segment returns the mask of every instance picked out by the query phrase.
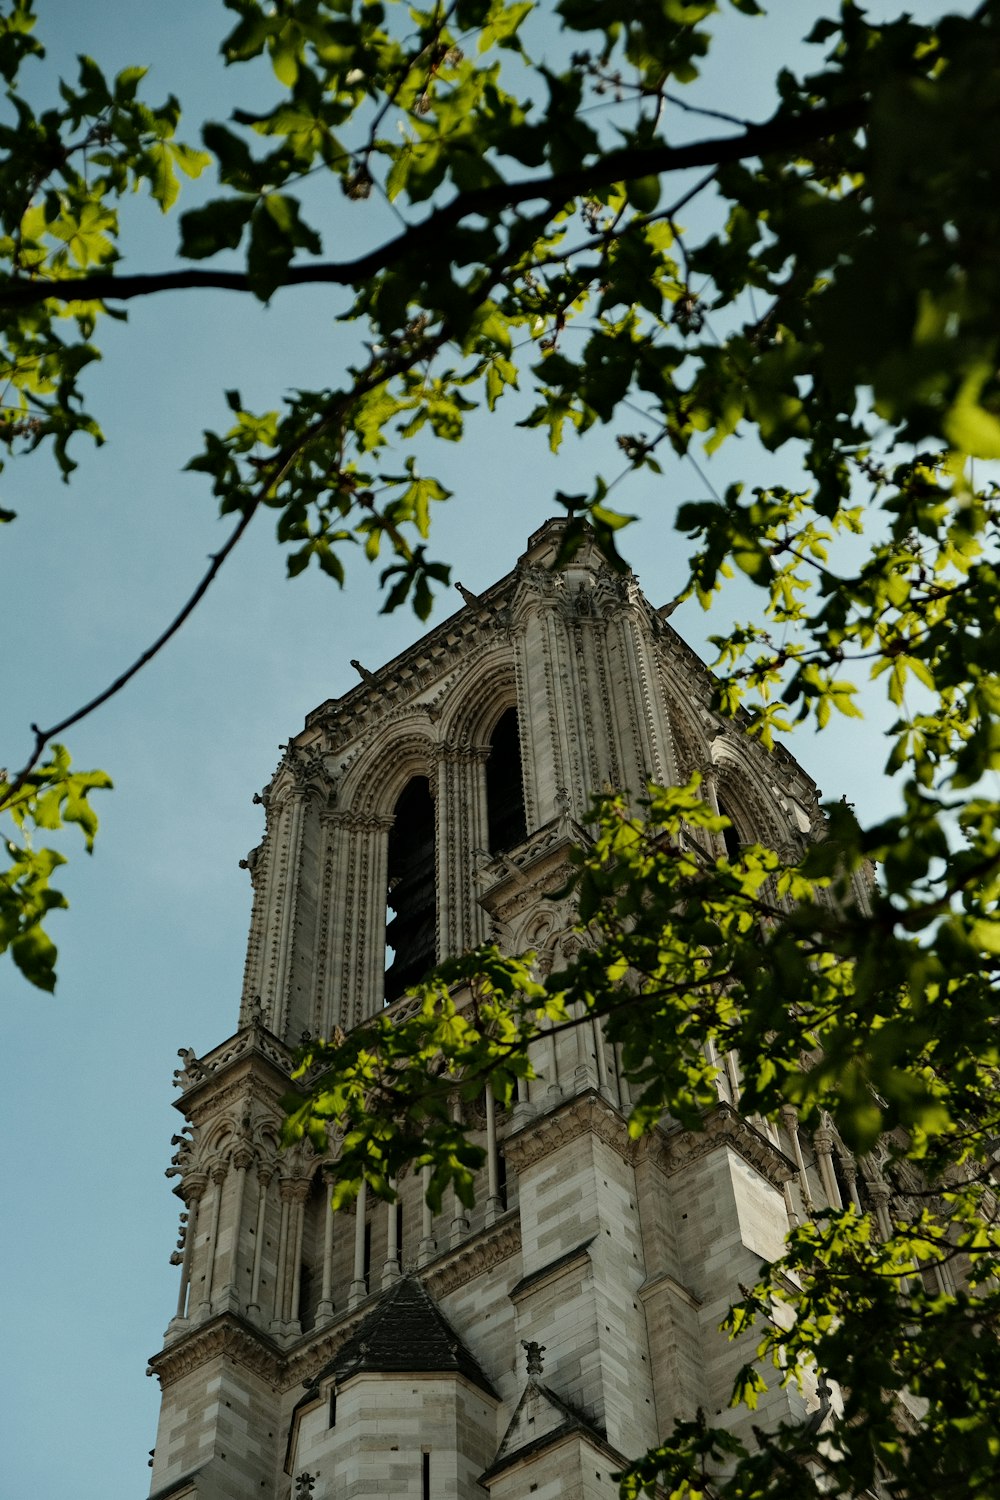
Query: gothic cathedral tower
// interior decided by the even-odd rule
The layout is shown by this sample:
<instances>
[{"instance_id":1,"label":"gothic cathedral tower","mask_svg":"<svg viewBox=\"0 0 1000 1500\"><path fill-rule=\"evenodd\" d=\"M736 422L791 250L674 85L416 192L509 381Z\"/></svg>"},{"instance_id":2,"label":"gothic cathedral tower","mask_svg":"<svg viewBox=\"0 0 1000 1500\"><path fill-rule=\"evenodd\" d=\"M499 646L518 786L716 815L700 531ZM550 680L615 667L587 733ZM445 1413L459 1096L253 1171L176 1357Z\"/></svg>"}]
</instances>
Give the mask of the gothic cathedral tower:
<instances>
[{"instance_id":1,"label":"gothic cathedral tower","mask_svg":"<svg viewBox=\"0 0 1000 1500\"><path fill-rule=\"evenodd\" d=\"M735 836L794 855L821 826L814 785L784 750L769 754L711 711L707 671L629 576L617 576L589 543L563 572L553 572L558 522L537 531L512 572L343 698L321 704L294 738L263 796L267 835L248 860L255 896L238 1031L200 1060L186 1051L176 1077L185 1124L171 1171L183 1206L178 1307L151 1367L163 1387L151 1492L160 1500L365 1500L384 1493L430 1500L581 1500L618 1494L610 1475L699 1408L725 1413L734 1372L745 1356L716 1330L739 1285L780 1250L788 1222L854 1187L826 1132L811 1140L739 1117L736 1060L721 1059L718 1109L697 1136L664 1124L638 1143L627 1136L628 1093L613 1050L593 1023L539 1046L533 1078L509 1113L486 1096L470 1121L487 1149L474 1212L454 1201L432 1216L418 1175L402 1179L392 1208L362 1193L352 1210L331 1214L324 1161L307 1150L279 1151L280 1099L289 1092L294 1049L303 1037L352 1027L386 1005L406 1014L406 989L435 961L492 937L512 953L532 947L550 964L581 942L561 889L595 789L678 783L699 767L707 795L731 817ZM809 1398L776 1389L760 1422Z\"/></svg>"}]
</instances>

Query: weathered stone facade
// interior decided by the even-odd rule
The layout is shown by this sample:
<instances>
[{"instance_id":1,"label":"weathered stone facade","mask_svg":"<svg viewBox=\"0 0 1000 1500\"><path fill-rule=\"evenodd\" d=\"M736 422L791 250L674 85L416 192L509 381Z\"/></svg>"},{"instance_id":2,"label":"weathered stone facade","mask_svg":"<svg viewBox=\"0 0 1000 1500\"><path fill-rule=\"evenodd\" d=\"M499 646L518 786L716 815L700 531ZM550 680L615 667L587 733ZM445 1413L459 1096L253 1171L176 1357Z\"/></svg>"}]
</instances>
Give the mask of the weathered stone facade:
<instances>
[{"instance_id":1,"label":"weathered stone facade","mask_svg":"<svg viewBox=\"0 0 1000 1500\"><path fill-rule=\"evenodd\" d=\"M255 895L238 1032L200 1060L184 1052L177 1077L186 1124L172 1169L184 1207L179 1304L153 1368L164 1392L151 1481L153 1495L219 1500L328 1500L394 1494L449 1500L614 1496L611 1473L700 1406L727 1421L729 1387L746 1353L717 1332L725 1308L799 1216L854 1189L854 1167L827 1131L815 1140L739 1117L737 1060L721 1059L720 1106L701 1135L663 1128L636 1143L627 1134L628 1094L614 1051L591 1023L538 1044L536 1074L508 1115L486 1098L476 1120L488 1153L474 1212L453 1201L432 1217L417 1176L399 1182L399 1209L361 1197L353 1210L330 1214L323 1162L306 1150L279 1152L280 1104L301 1037L354 1026L385 1003L387 915L413 945L426 909L439 958L493 937L511 952L533 947L548 964L579 944L569 903L541 899L565 885L568 853L581 831L592 790L679 782L701 768L707 795L732 818L737 834L793 855L822 830L814 785L784 750L771 754L711 711L707 671L629 576L617 576L589 544L562 573L551 572L559 531L555 522L537 532L513 572L343 698L320 705L292 741L264 795L266 838L247 860ZM408 786L423 778L412 827L426 839L429 865L422 886L391 840ZM516 724L519 776L489 760L502 723ZM766 1422L809 1397L773 1389L755 1420ZM498 842L501 812L521 833L512 847ZM513 785L519 807L497 810ZM400 1319L398 1344L384 1335Z\"/></svg>"}]
</instances>

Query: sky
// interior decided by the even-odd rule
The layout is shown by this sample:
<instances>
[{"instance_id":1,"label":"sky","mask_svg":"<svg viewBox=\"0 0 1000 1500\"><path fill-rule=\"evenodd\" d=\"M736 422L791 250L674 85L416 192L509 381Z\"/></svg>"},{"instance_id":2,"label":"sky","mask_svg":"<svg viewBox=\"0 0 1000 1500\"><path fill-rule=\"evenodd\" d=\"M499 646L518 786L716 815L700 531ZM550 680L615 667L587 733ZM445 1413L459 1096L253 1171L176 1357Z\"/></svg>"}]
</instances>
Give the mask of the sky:
<instances>
[{"instance_id":1,"label":"sky","mask_svg":"<svg viewBox=\"0 0 1000 1500\"><path fill-rule=\"evenodd\" d=\"M413 614L380 615L375 576L357 560L343 592L313 571L289 582L266 515L257 518L207 598L171 645L117 698L66 736L75 764L108 769L116 789L99 797L101 828L92 858L70 837L62 883L72 906L50 922L60 955L56 996L41 996L0 958L0 1016L4 1028L2 1318L5 1357L0 1375L0 1500L72 1495L74 1500L142 1500L158 1410L157 1384L143 1374L175 1307L178 1271L169 1265L180 1206L164 1176L176 1127L171 1076L180 1046L206 1051L235 1030L250 905L249 878L238 862L261 838L262 816L252 802L311 707L354 686L353 657L372 670L421 636ZM236 295L189 293L132 305L127 323L103 330L104 359L86 388L109 441L100 450L78 445L79 470L68 488L39 456L0 475L0 502L20 512L0 540L0 764L19 765L30 745L29 724L53 722L102 689L170 620L226 533L202 477L181 472L206 426L227 426L223 390L239 385L249 406L273 406L289 386L333 383L352 347L331 291L296 288L264 308ZM514 426L525 406L474 419L461 446L425 457L457 497L439 510L431 551L453 563L453 577L477 592L510 569L533 529L554 512L554 491L589 490L595 469L613 479L621 460L608 433L550 456L542 436ZM33 73L42 88L88 51L109 71L137 62L151 64L150 96L178 93L195 142L199 119L224 118L235 102L260 106L271 84L261 76L256 94L216 59L232 15L208 0L37 0L49 59ZM684 578L683 540L671 529L676 503L706 495L692 467L672 459L661 478L641 475L614 491L620 507L643 517L622 542L652 603L669 600ZM742 114L766 116L778 47L806 32L818 7L778 0L770 30L726 13L711 88ZM875 711L869 724L791 746L829 798L844 794L873 813L892 802L878 776L880 719ZM713 462L707 478L718 491L737 476L752 483L799 482L795 455L776 463L747 440L735 440ZM134 270L169 266L176 228L136 201ZM336 188L324 212L329 254L354 244L349 205ZM721 622L686 604L671 620L698 650ZM432 625L461 605L453 591L440 597Z\"/></svg>"}]
</instances>

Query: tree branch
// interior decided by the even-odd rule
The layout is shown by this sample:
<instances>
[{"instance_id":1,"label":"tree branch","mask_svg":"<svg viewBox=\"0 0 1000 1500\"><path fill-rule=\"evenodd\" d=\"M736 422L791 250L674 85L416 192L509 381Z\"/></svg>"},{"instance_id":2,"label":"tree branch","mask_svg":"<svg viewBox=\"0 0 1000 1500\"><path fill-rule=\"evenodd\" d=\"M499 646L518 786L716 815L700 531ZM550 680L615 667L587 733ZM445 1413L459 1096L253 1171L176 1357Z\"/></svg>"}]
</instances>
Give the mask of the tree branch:
<instances>
[{"instance_id":1,"label":"tree branch","mask_svg":"<svg viewBox=\"0 0 1000 1500\"><path fill-rule=\"evenodd\" d=\"M616 182L701 167L716 167L742 159L790 151L840 131L857 129L864 123L867 101L861 99L791 117L779 115L736 136L675 146L661 145L641 149L625 148L607 153L592 164L543 177L498 184L461 193L419 223L365 255L350 261L316 263L289 267L281 287L310 284L351 285L369 279L413 253L432 247L440 254L442 237L469 216L489 216L534 200L560 204ZM0 287L0 307L19 307L50 299L63 301L128 300L165 291L208 289L252 292L249 276L237 271L187 269L179 271L121 276L105 273L55 280L12 280Z\"/></svg>"}]
</instances>

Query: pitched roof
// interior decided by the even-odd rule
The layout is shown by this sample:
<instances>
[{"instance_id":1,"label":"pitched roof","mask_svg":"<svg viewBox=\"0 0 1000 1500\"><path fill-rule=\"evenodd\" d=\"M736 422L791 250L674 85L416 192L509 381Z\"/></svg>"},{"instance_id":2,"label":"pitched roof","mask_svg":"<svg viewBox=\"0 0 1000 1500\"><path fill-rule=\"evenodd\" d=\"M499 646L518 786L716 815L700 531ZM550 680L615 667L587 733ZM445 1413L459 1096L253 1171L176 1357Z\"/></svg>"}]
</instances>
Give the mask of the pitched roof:
<instances>
[{"instance_id":1,"label":"pitched roof","mask_svg":"<svg viewBox=\"0 0 1000 1500\"><path fill-rule=\"evenodd\" d=\"M332 1374L341 1382L361 1372L453 1373L462 1375L495 1399L499 1399L492 1385L473 1356L449 1324L419 1279L414 1276L404 1276L379 1298L378 1302L317 1378L317 1382Z\"/></svg>"},{"instance_id":2,"label":"pitched roof","mask_svg":"<svg viewBox=\"0 0 1000 1500\"><path fill-rule=\"evenodd\" d=\"M586 1438L602 1451L624 1464L624 1460L609 1444L605 1430L584 1411L567 1401L533 1375L529 1375L527 1383L491 1465L479 1478L480 1484L485 1484L511 1465L573 1434Z\"/></svg>"}]
</instances>

